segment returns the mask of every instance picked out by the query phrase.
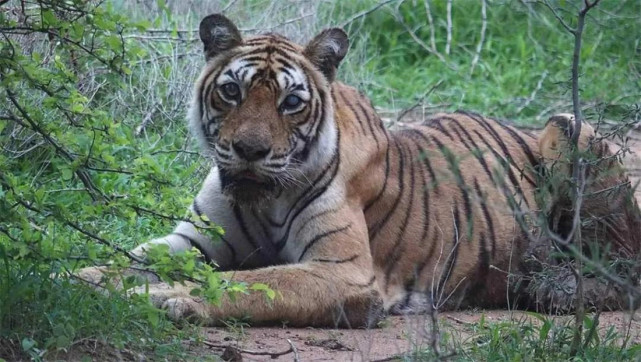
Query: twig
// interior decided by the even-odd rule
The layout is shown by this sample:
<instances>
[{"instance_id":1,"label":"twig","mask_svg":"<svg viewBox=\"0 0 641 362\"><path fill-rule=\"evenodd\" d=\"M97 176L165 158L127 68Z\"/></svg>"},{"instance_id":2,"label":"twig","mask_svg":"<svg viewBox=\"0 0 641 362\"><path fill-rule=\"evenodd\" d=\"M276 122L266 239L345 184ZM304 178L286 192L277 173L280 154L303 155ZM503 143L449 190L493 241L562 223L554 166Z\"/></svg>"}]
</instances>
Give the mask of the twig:
<instances>
[{"instance_id":1,"label":"twig","mask_svg":"<svg viewBox=\"0 0 641 362\"><path fill-rule=\"evenodd\" d=\"M290 348L284 351L280 352L258 351L243 349L230 345L226 345L218 344L207 341L203 341L202 343L211 348L215 348L224 349L231 348L241 353L255 355L270 356L270 358L276 358L280 356L286 355L290 353L295 353L295 357L297 354L297 352L292 343L290 343Z\"/></svg>"},{"instance_id":2,"label":"twig","mask_svg":"<svg viewBox=\"0 0 641 362\"><path fill-rule=\"evenodd\" d=\"M439 81L429 88L418 100L414 105L401 111L397 118L396 122L400 122L402 118L415 109L421 105L425 99L426 98L436 89L443 83L443 80L439 80Z\"/></svg>"},{"instance_id":3,"label":"twig","mask_svg":"<svg viewBox=\"0 0 641 362\"><path fill-rule=\"evenodd\" d=\"M366 16L371 13L377 10L381 7L396 0L383 0L374 6L368 9L362 11L354 15L339 25L339 27L343 28L360 18Z\"/></svg>"},{"instance_id":4,"label":"twig","mask_svg":"<svg viewBox=\"0 0 641 362\"><path fill-rule=\"evenodd\" d=\"M224 8L220 10L220 13L224 13L228 10L233 6L235 5L235 3L239 0L231 0Z\"/></svg>"},{"instance_id":5,"label":"twig","mask_svg":"<svg viewBox=\"0 0 641 362\"><path fill-rule=\"evenodd\" d=\"M448 63L443 55L439 53L435 47L431 47L426 44L422 39L417 36L414 30L410 29L409 25L405 22L399 10L400 7L404 0L401 0L397 5L395 10L393 14L397 20L405 29L416 43L420 45L423 49L429 53L438 57L440 61L441 61L451 69L455 70L457 69Z\"/></svg>"},{"instance_id":6,"label":"twig","mask_svg":"<svg viewBox=\"0 0 641 362\"><path fill-rule=\"evenodd\" d=\"M566 30L572 34L575 34L575 29L574 29L567 24L556 10L549 2L548 0L544 0L543 3L553 14L559 22Z\"/></svg>"},{"instance_id":7,"label":"twig","mask_svg":"<svg viewBox=\"0 0 641 362\"><path fill-rule=\"evenodd\" d=\"M487 16L486 9L487 5L486 0L481 0L481 12L482 22L479 41L477 45L476 52L472 61L470 72L470 76L473 72L479 60L485 38L485 36L487 25Z\"/></svg>"},{"instance_id":8,"label":"twig","mask_svg":"<svg viewBox=\"0 0 641 362\"><path fill-rule=\"evenodd\" d=\"M294 355L294 362L298 362L300 361L298 353L298 351L294 345L289 338L288 340L287 338L287 342L288 342L290 346L293 351Z\"/></svg>"},{"instance_id":9,"label":"twig","mask_svg":"<svg viewBox=\"0 0 641 362\"><path fill-rule=\"evenodd\" d=\"M530 105L532 101L534 101L538 92L542 87L544 81L547 77L548 76L548 72L549 71L545 70L544 71L539 79L535 88L531 93L530 95L525 101L516 111L517 114Z\"/></svg>"},{"instance_id":10,"label":"twig","mask_svg":"<svg viewBox=\"0 0 641 362\"><path fill-rule=\"evenodd\" d=\"M446 45L445 52L448 56L450 53L452 38L452 0L448 0L446 9L447 11L447 32Z\"/></svg>"},{"instance_id":11,"label":"twig","mask_svg":"<svg viewBox=\"0 0 641 362\"><path fill-rule=\"evenodd\" d=\"M436 50L435 35L435 29L431 12L431 9L429 4L429 0L424 0L424 3L426 15L428 21L428 25L430 29L430 43L431 47L435 52Z\"/></svg>"},{"instance_id":12,"label":"twig","mask_svg":"<svg viewBox=\"0 0 641 362\"><path fill-rule=\"evenodd\" d=\"M144 130L146 126L151 120L157 109L158 105L158 103L157 102L152 105L150 110L146 113L142 120L140 125L136 128L135 133L134 133L136 137L140 136L140 135Z\"/></svg>"}]
</instances>

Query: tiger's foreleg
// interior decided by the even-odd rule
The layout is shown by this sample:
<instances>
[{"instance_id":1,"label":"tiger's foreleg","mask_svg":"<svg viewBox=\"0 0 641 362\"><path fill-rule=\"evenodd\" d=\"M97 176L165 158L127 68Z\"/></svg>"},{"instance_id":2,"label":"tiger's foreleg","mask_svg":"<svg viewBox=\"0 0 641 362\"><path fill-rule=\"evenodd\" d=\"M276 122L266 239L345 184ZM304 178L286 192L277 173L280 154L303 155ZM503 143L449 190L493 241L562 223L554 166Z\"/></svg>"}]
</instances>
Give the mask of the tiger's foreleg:
<instances>
[{"instance_id":1,"label":"tiger's foreleg","mask_svg":"<svg viewBox=\"0 0 641 362\"><path fill-rule=\"evenodd\" d=\"M166 284L159 284L151 287L149 293L154 305L167 309L169 317L175 320L194 319L213 326L229 318L249 317L252 323L265 323L285 321L292 325L304 326L353 327L371 326L377 322L382 314L382 301L377 289L369 246L366 226L362 212L355 211L355 215L337 215L322 223L323 230L309 230L301 235L302 240L291 241L289 253L293 263L250 270L226 272L225 276L236 282L242 282L250 286L255 283L264 283L276 292L276 297L270 301L260 292L238 295L232 301L228 295L223 296L220 306L212 305L201 298L190 295L193 284L170 286Z\"/></svg>"},{"instance_id":2,"label":"tiger's foreleg","mask_svg":"<svg viewBox=\"0 0 641 362\"><path fill-rule=\"evenodd\" d=\"M227 319L248 317L254 325L281 321L293 326L364 327L375 325L382 315L382 303L377 291L372 287L373 281L349 266L321 265L314 262L294 265L278 266L248 271L235 272L232 277L234 281L241 281L250 285L254 283L267 283L276 293L276 297L270 301L262 292L254 292L244 295L237 295L233 302L228 295L223 296L220 306L210 304L201 298L191 296L190 291L195 285L191 284L171 286L164 283L153 286L150 290L151 299L154 304L167 310L170 318L176 321L184 320L199 321L209 325L219 325Z\"/></svg>"}]
</instances>

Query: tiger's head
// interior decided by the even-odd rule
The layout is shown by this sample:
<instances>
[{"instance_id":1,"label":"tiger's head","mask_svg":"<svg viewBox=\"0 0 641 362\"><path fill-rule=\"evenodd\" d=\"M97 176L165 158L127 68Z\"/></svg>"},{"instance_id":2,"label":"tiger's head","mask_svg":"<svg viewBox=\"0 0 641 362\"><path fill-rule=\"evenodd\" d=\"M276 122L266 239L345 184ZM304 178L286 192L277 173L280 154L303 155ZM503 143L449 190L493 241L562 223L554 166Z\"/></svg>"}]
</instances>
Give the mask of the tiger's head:
<instances>
[{"instance_id":1,"label":"tiger's head","mask_svg":"<svg viewBox=\"0 0 641 362\"><path fill-rule=\"evenodd\" d=\"M243 38L235 25L219 13L204 18L200 24L199 34L204 46L206 64L197 82L189 114L191 128L207 155L213 158L218 168L223 192L239 203L254 203L279 195L285 188L308 184L309 176L327 164L337 151L338 131L334 120L331 87L337 68L347 51L349 42L345 32L336 28L323 31L303 47L275 34Z\"/></svg>"}]
</instances>

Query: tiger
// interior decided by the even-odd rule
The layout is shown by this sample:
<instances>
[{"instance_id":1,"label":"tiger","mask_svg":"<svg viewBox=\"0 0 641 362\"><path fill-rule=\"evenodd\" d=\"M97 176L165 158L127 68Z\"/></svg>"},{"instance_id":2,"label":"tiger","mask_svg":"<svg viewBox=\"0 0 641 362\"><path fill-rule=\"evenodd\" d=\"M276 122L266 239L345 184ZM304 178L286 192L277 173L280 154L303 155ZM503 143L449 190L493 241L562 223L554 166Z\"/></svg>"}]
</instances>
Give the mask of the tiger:
<instances>
[{"instance_id":1,"label":"tiger","mask_svg":"<svg viewBox=\"0 0 641 362\"><path fill-rule=\"evenodd\" d=\"M541 135L521 131L511 125L470 112L437 113L421 124L408 124L394 131L388 129L365 94L336 80L337 69L349 49L348 35L339 28L324 29L303 47L276 33L243 37L234 23L219 13L203 18L198 29L206 62L197 80L188 116L191 131L213 165L190 208L197 220L181 221L172 233L139 246L131 252L142 259L153 245L167 245L173 253L197 248L206 260L241 283L265 283L279 294L270 304L257 292L234 298L225 297L217 307L190 293L193 285L157 283L149 287L150 299L174 320L196 320L208 325L217 325L226 319L248 317L252 324L287 322L289 326L372 327L385 315L465 307L501 307L529 293L511 287L510 275L527 271L525 260L540 216L555 212L562 218L572 213L565 208L541 208L537 200L542 168L553 168L567 151L572 117L565 115L553 116ZM606 208L592 207L593 212L605 214L613 210L624 215L609 223L606 231L619 237L613 247L637 253L641 231L638 205L622 196ZM214 223L224 228L225 234L215 241L200 231ZM606 187L614 183L625 183L624 169L598 186ZM592 128L585 123L580 144L585 148ZM562 194L549 192L550 199L562 206Z\"/></svg>"}]
</instances>

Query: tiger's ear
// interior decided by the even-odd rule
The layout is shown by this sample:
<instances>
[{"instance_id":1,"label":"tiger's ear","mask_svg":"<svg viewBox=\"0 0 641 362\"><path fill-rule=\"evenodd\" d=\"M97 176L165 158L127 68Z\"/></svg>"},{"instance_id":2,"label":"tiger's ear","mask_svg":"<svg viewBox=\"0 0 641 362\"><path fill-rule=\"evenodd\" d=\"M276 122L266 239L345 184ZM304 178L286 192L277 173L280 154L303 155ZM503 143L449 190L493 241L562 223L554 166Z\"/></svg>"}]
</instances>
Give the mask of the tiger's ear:
<instances>
[{"instance_id":1,"label":"tiger's ear","mask_svg":"<svg viewBox=\"0 0 641 362\"><path fill-rule=\"evenodd\" d=\"M208 60L213 57L224 51L234 48L242 43L242 38L238 29L228 18L220 14L213 14L204 18L200 23L199 32L200 38L203 43L204 47L205 58Z\"/></svg>"},{"instance_id":2,"label":"tiger's ear","mask_svg":"<svg viewBox=\"0 0 641 362\"><path fill-rule=\"evenodd\" d=\"M346 54L349 47L349 40L347 35L341 28L331 28L323 31L308 43L304 51L304 55L325 75L329 82L333 81L339 64Z\"/></svg>"}]
</instances>

